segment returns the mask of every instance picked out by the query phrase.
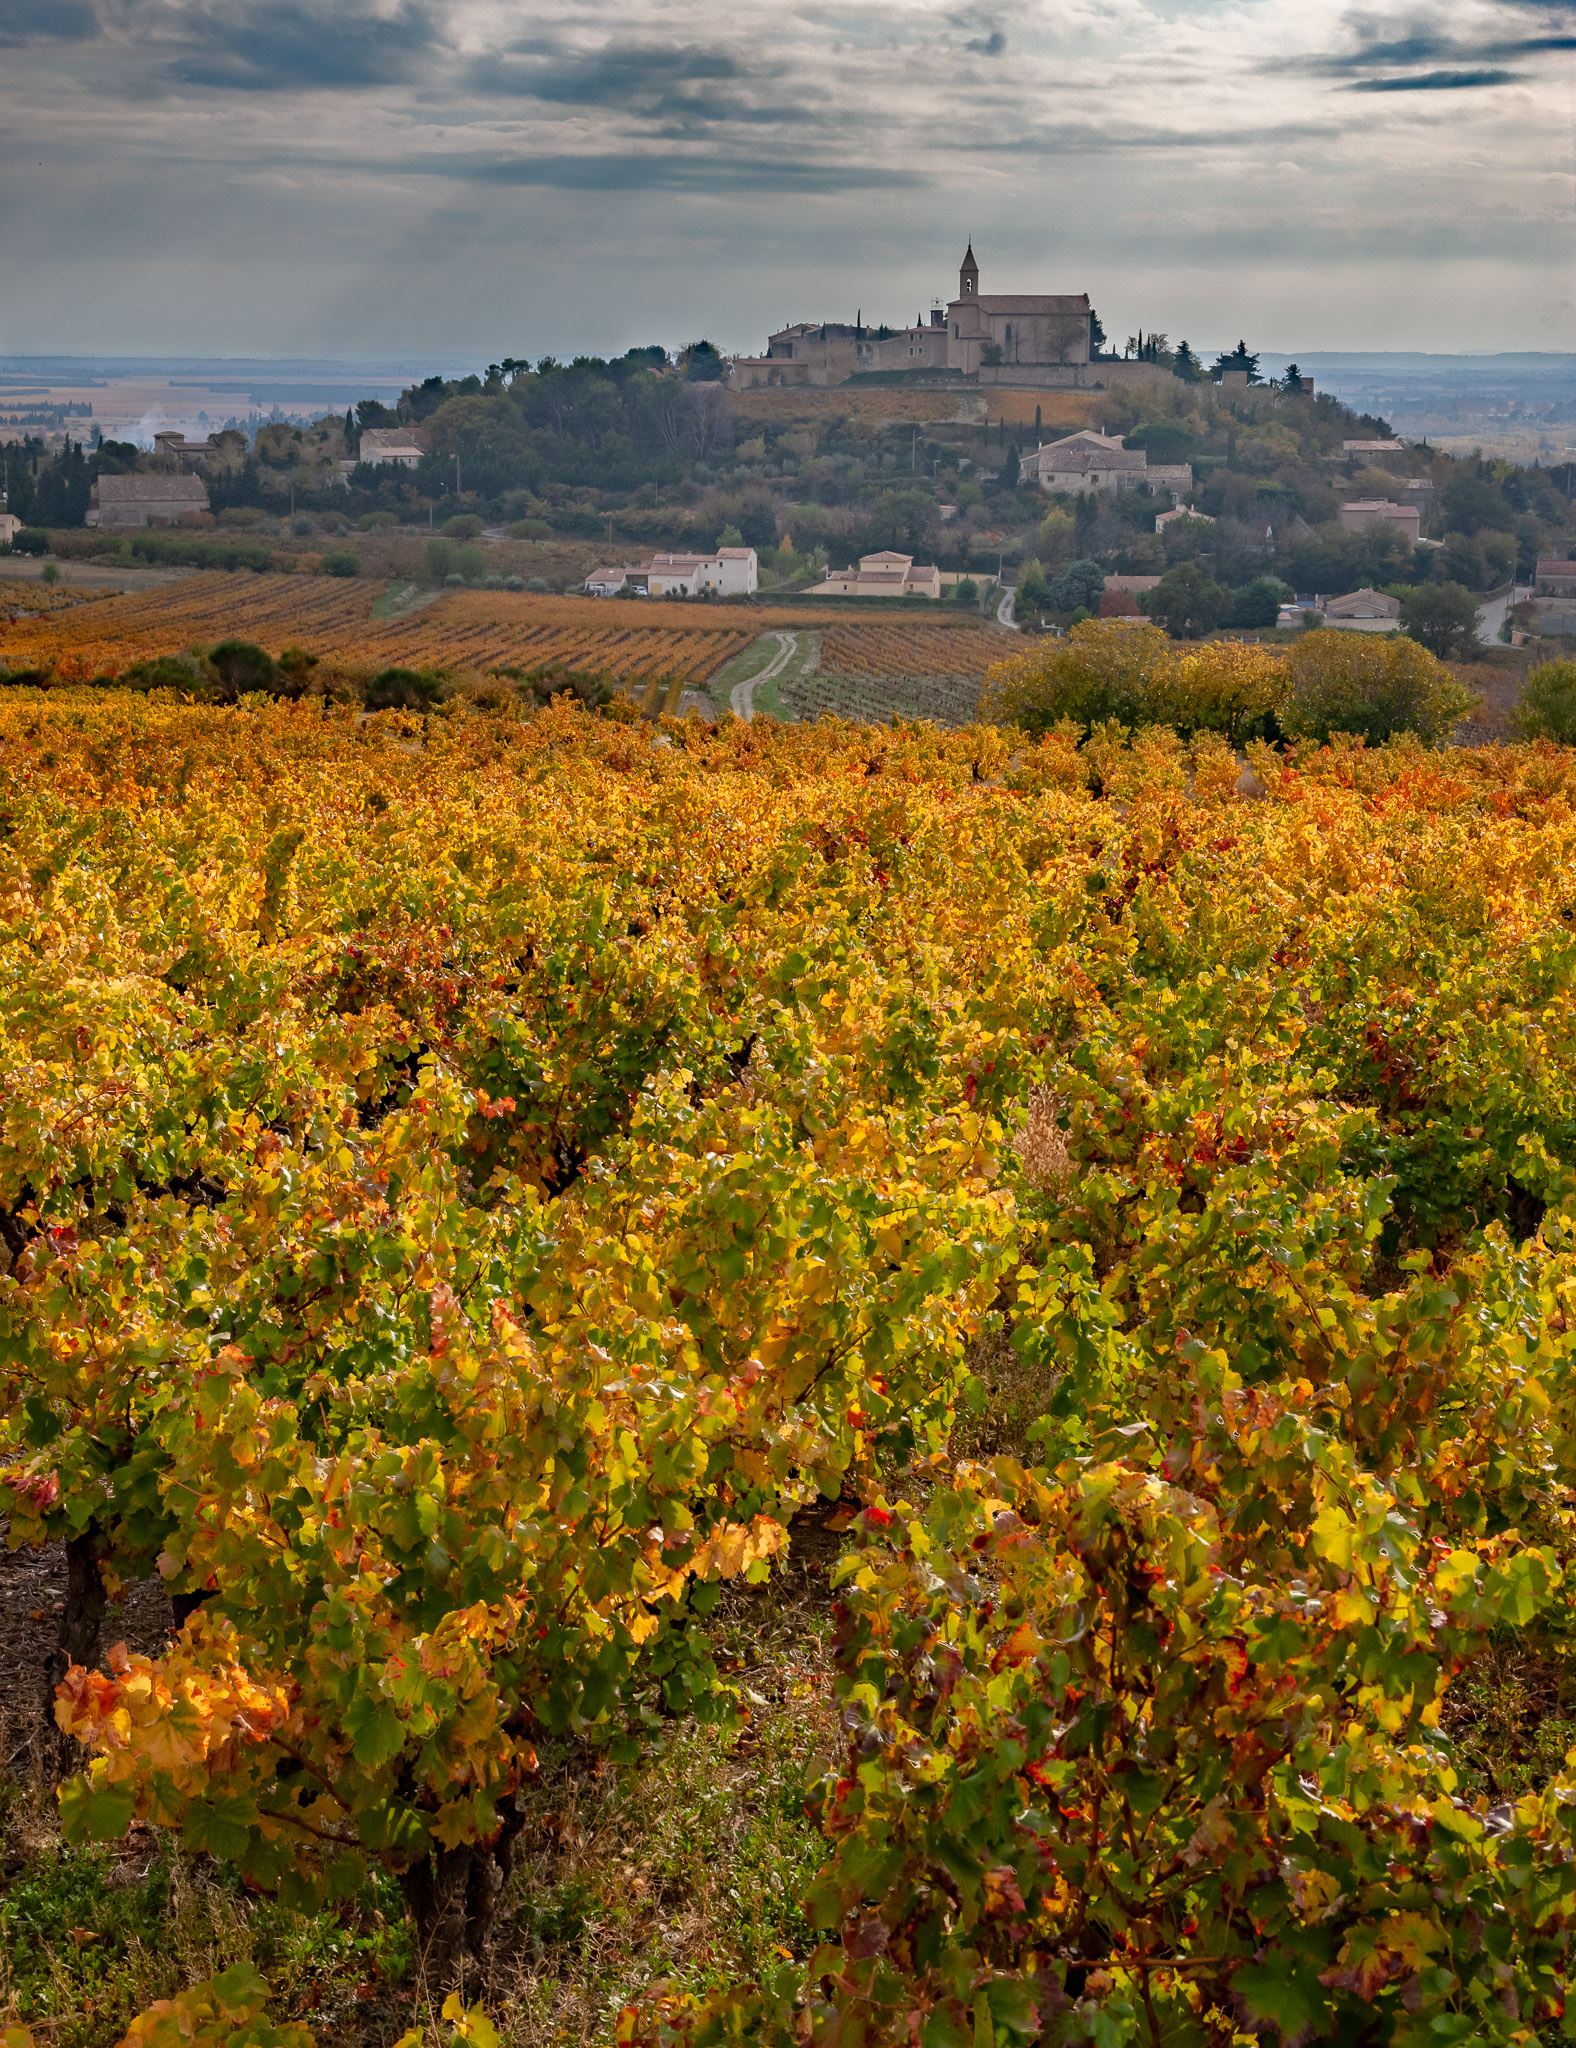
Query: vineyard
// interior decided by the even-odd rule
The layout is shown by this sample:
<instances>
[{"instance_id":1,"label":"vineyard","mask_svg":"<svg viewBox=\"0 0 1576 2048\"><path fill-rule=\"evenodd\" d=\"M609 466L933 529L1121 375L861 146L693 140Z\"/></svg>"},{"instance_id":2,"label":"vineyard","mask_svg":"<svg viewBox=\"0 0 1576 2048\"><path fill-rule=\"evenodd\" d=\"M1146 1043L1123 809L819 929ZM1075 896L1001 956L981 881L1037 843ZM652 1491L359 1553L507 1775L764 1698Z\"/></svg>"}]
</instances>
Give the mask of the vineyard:
<instances>
[{"instance_id":1,"label":"vineyard","mask_svg":"<svg viewBox=\"0 0 1576 2048\"><path fill-rule=\"evenodd\" d=\"M1244 2048L1244 2043L1529 2044L1566 2038L1576 1910L1576 756L1553 747L1253 746L1254 800L1225 742L964 729L618 723L562 702L532 717L370 715L323 701L199 707L105 691L15 688L0 694L0 1488L14 1561L53 1572L48 1646L3 1699L0 2036L8 2048L228 2048L617 2041L627 2048ZM587 608L463 593L407 623L570 627ZM686 1864L663 1808L727 1795L743 1818ZM639 1814L593 1887L584 1850L591 1811ZM302 584L325 634L362 593ZM180 1934L198 1884L224 1903L201 1942ZM792 1580L812 1612L790 1645L775 1630ZM302 619L258 611L248 630L304 636Z\"/></svg>"},{"instance_id":2,"label":"vineyard","mask_svg":"<svg viewBox=\"0 0 1576 2048\"><path fill-rule=\"evenodd\" d=\"M886 724L896 719L925 720L948 727L964 726L979 716L980 685L966 675L931 675L864 671L854 673L818 668L780 679L777 685L785 713L794 720L811 721L823 717L839 717Z\"/></svg>"},{"instance_id":3,"label":"vineyard","mask_svg":"<svg viewBox=\"0 0 1576 2048\"><path fill-rule=\"evenodd\" d=\"M18 670L52 663L62 681L120 674L132 664L228 637L252 639L276 655L288 645L301 645L340 673L360 674L395 665L440 667L477 673L500 667L561 668L633 683L676 682L701 685L770 626L823 624L825 616L787 608L734 609L659 603L637 604L470 589L453 589L404 616L383 620L373 617L374 587L360 580L263 575L240 578L213 571L153 591L106 599L44 618L13 619L0 639L0 661ZM865 673L900 673L916 659L926 670L960 660L959 673L982 674L993 642L968 622L905 627L879 621L839 623L833 634L849 654L844 666Z\"/></svg>"},{"instance_id":4,"label":"vineyard","mask_svg":"<svg viewBox=\"0 0 1576 2048\"><path fill-rule=\"evenodd\" d=\"M823 663L827 669L843 673L882 676L962 675L978 681L1002 655L1004 643L1000 634L977 620L964 618L938 623L839 621L830 627L824 640Z\"/></svg>"},{"instance_id":5,"label":"vineyard","mask_svg":"<svg viewBox=\"0 0 1576 2048\"><path fill-rule=\"evenodd\" d=\"M50 585L39 579L0 579L0 619L14 623L19 615L64 612L79 604L104 600L106 592L63 583Z\"/></svg>"}]
</instances>

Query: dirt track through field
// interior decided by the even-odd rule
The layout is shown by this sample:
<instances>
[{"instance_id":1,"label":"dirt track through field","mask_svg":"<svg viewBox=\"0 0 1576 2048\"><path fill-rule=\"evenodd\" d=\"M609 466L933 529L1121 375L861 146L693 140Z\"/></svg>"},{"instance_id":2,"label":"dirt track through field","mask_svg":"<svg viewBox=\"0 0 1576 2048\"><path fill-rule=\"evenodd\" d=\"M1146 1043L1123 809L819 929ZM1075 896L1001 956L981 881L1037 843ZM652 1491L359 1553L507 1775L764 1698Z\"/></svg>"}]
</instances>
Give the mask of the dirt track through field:
<instances>
[{"instance_id":1,"label":"dirt track through field","mask_svg":"<svg viewBox=\"0 0 1576 2048\"><path fill-rule=\"evenodd\" d=\"M753 702L755 689L759 684L769 682L782 672L794 658L797 652L797 634L791 631L780 631L762 638L774 638L778 643L778 650L767 665L756 674L735 684L730 695L730 707L736 715L747 722L753 717Z\"/></svg>"}]
</instances>

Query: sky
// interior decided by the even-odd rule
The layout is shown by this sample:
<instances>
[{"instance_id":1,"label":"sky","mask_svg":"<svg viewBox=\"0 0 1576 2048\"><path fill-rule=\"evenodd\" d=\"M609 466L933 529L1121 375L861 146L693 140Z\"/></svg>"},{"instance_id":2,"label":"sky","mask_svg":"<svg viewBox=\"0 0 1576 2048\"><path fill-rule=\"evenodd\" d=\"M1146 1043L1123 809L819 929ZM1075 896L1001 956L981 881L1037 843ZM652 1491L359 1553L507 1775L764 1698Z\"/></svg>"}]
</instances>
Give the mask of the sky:
<instances>
[{"instance_id":1,"label":"sky","mask_svg":"<svg viewBox=\"0 0 1576 2048\"><path fill-rule=\"evenodd\" d=\"M537 0L529 9L492 0L0 0L0 353L437 354L497 360L709 338L729 351L759 352L770 328L801 318L905 322L955 291L959 256L971 236L987 291L1088 291L1118 345L1139 326L1214 348L1243 337L1264 350L1576 348L1576 5L1560 0L1451 0L1345 7L1309 0L664 0Z\"/></svg>"}]
</instances>

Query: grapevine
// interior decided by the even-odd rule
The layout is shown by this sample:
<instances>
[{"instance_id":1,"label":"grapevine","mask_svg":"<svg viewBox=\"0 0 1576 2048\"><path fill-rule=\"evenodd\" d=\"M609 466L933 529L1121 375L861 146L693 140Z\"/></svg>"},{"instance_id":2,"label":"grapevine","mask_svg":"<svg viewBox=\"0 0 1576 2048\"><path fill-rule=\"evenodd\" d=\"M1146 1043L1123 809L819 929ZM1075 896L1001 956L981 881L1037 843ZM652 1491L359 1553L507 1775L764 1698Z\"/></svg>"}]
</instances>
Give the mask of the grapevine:
<instances>
[{"instance_id":1,"label":"grapevine","mask_svg":"<svg viewBox=\"0 0 1576 2048\"><path fill-rule=\"evenodd\" d=\"M237 712L94 691L10 689L0 699L0 1480L13 1545L65 1540L83 1571L53 1711L90 1760L61 1787L67 1836L101 1841L150 1823L304 1909L341 1896L370 1862L400 1881L432 1972L457 1981L485 1947L543 1738L636 1742L663 1717L735 1711L706 1632L723 1581L767 1579L816 1496L860 1504L839 1584L845 1753L816 1799L826 1864L809 1900L819 1946L709 2001L654 1995L620 2022L627 2042L1231 2040L1233 2030L1514 2041L1560 2020L1576 1903L1567 1770L1507 1798L1469 1781L1451 1731L1461 1678L1495 1639L1570 1658L1576 1416L1576 1035L1569 1014L1576 757L1555 748L1254 747L1254 798L1220 739L908 728L622 725L561 704L526 720L252 703ZM962 1458L984 1343L1006 1345L1036 1391L1030 1427L1000 1457ZM155 1656L93 1640L99 1594L154 1574L170 1589L179 1627ZM261 2011L261 1988L197 1987L142 2030ZM464 593L453 615L493 631L492 593Z\"/></svg>"}]
</instances>

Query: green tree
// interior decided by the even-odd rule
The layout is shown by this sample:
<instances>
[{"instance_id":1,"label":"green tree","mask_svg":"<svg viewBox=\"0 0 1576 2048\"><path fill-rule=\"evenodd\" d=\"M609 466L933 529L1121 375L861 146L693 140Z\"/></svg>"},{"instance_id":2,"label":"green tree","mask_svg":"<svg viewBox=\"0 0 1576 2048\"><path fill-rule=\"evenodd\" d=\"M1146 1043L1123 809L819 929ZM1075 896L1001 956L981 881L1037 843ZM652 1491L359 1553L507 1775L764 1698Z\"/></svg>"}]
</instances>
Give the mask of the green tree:
<instances>
[{"instance_id":1,"label":"green tree","mask_svg":"<svg viewBox=\"0 0 1576 2048\"><path fill-rule=\"evenodd\" d=\"M720 351L709 341L703 339L693 343L683 351L680 360L686 380L690 382L717 382L725 376L726 362Z\"/></svg>"},{"instance_id":2,"label":"green tree","mask_svg":"<svg viewBox=\"0 0 1576 2048\"><path fill-rule=\"evenodd\" d=\"M1149 594L1145 605L1150 615L1174 638L1199 638L1221 624L1232 611L1232 594L1216 581L1195 561L1186 561L1172 567Z\"/></svg>"},{"instance_id":3,"label":"green tree","mask_svg":"<svg viewBox=\"0 0 1576 2048\"><path fill-rule=\"evenodd\" d=\"M1213 368L1214 379L1218 381L1228 372L1245 371L1250 385L1262 382L1259 373L1259 355L1248 350L1245 340L1240 340L1235 349L1218 357Z\"/></svg>"},{"instance_id":4,"label":"green tree","mask_svg":"<svg viewBox=\"0 0 1576 2048\"><path fill-rule=\"evenodd\" d=\"M1401 630L1440 659L1469 652L1477 644L1478 608L1474 594L1458 582L1417 584L1405 590L1401 597Z\"/></svg>"},{"instance_id":5,"label":"green tree","mask_svg":"<svg viewBox=\"0 0 1576 2048\"><path fill-rule=\"evenodd\" d=\"M954 586L953 601L961 608L977 608L979 601L979 586L972 578L965 576Z\"/></svg>"},{"instance_id":6,"label":"green tree","mask_svg":"<svg viewBox=\"0 0 1576 2048\"><path fill-rule=\"evenodd\" d=\"M1548 739L1567 746L1576 744L1576 660L1565 659L1545 662L1530 670L1524 682L1520 701L1513 716L1513 724L1521 736L1527 739Z\"/></svg>"},{"instance_id":7,"label":"green tree","mask_svg":"<svg viewBox=\"0 0 1576 2048\"><path fill-rule=\"evenodd\" d=\"M1056 577L1049 587L1047 607L1058 612L1069 613L1081 608L1087 613L1094 613L1104 589L1105 575L1103 564L1086 557L1074 561Z\"/></svg>"},{"instance_id":8,"label":"green tree","mask_svg":"<svg viewBox=\"0 0 1576 2048\"><path fill-rule=\"evenodd\" d=\"M1021 614L1052 608L1051 587L1038 560L1030 559L1020 572L1015 595L1015 607ZM971 581L969 588L976 589Z\"/></svg>"},{"instance_id":9,"label":"green tree","mask_svg":"<svg viewBox=\"0 0 1576 2048\"><path fill-rule=\"evenodd\" d=\"M1272 576L1259 576L1234 591L1229 621L1234 626L1250 628L1273 626L1276 622L1280 607L1289 593L1279 579Z\"/></svg>"},{"instance_id":10,"label":"green tree","mask_svg":"<svg viewBox=\"0 0 1576 2048\"><path fill-rule=\"evenodd\" d=\"M1174 375L1186 382L1193 383L1201 381L1205 374L1202 362L1184 338L1177 346L1173 368Z\"/></svg>"}]
</instances>

